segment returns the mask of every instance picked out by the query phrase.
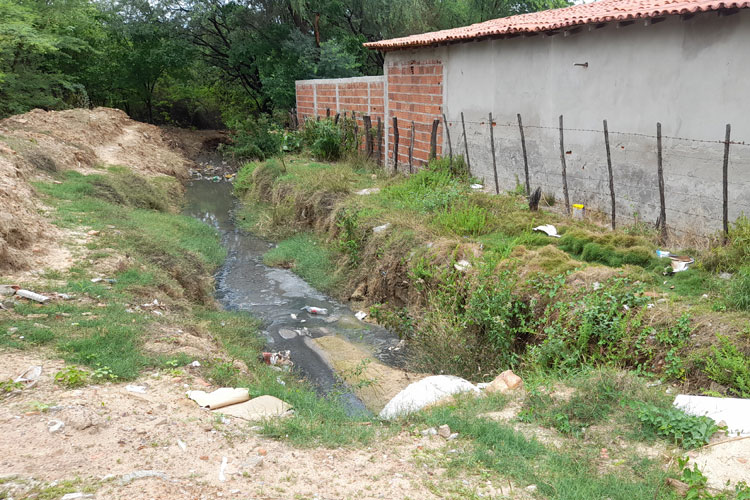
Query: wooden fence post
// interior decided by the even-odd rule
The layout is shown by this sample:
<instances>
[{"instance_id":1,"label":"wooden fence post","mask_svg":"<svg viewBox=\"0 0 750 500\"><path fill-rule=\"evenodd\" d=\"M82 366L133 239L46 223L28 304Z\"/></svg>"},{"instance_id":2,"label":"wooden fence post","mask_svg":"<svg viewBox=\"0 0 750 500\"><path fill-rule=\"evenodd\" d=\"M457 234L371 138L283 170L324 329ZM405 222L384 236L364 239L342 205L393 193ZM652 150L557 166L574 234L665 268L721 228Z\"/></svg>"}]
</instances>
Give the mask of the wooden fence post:
<instances>
[{"instance_id":1,"label":"wooden fence post","mask_svg":"<svg viewBox=\"0 0 750 500\"><path fill-rule=\"evenodd\" d=\"M494 181L496 190L496 194L499 194L499 186L496 162L495 147L494 140L493 121L492 114L490 111L489 116L489 128L491 148L493 167Z\"/></svg>"},{"instance_id":2,"label":"wooden fence post","mask_svg":"<svg viewBox=\"0 0 750 500\"><path fill-rule=\"evenodd\" d=\"M359 152L361 142L359 136L358 137L359 132L359 128L358 123L356 116L356 112L352 110L352 114L353 124L354 134L355 146L356 152Z\"/></svg>"},{"instance_id":3,"label":"wooden fence post","mask_svg":"<svg viewBox=\"0 0 750 500\"><path fill-rule=\"evenodd\" d=\"M367 157L370 158L373 150L372 137L370 132L371 128L371 118L368 114L363 117L363 122L365 137L365 146Z\"/></svg>"},{"instance_id":4,"label":"wooden fence post","mask_svg":"<svg viewBox=\"0 0 750 500\"><path fill-rule=\"evenodd\" d=\"M729 230L728 211L728 172L729 154L731 130L731 125L727 123L726 128L725 143L724 148L723 171L723 221L724 243L725 245L728 241Z\"/></svg>"},{"instance_id":5,"label":"wooden fence post","mask_svg":"<svg viewBox=\"0 0 750 500\"><path fill-rule=\"evenodd\" d=\"M524 169L526 188L526 193L528 197L531 194L530 187L529 173L527 152L524 132L521 115L518 112L517 116L520 134L524 164Z\"/></svg>"},{"instance_id":6,"label":"wooden fence post","mask_svg":"<svg viewBox=\"0 0 750 500\"><path fill-rule=\"evenodd\" d=\"M445 131L448 144L449 152L449 164L452 168L452 157L453 155L451 141L450 136L449 125L445 114L443 113L442 115L443 119L444 129Z\"/></svg>"},{"instance_id":7,"label":"wooden fence post","mask_svg":"<svg viewBox=\"0 0 750 500\"><path fill-rule=\"evenodd\" d=\"M413 154L414 142L415 124L413 120L411 123L411 130L410 145L408 151L409 174L413 173Z\"/></svg>"},{"instance_id":8,"label":"wooden fence post","mask_svg":"<svg viewBox=\"0 0 750 500\"><path fill-rule=\"evenodd\" d=\"M658 183L660 199L660 214L659 218L660 224L660 238L662 244L666 243L667 235L666 217L665 194L663 171L662 140L661 123L657 122L657 165Z\"/></svg>"},{"instance_id":9,"label":"wooden fence post","mask_svg":"<svg viewBox=\"0 0 750 500\"><path fill-rule=\"evenodd\" d=\"M616 202L613 178L613 172L611 158L611 154L608 130L608 124L606 118L603 122L604 137L606 149L609 184L611 200L611 226L614 231L616 228Z\"/></svg>"},{"instance_id":10,"label":"wooden fence post","mask_svg":"<svg viewBox=\"0 0 750 500\"><path fill-rule=\"evenodd\" d=\"M466 133L464 117L464 113L462 111L461 113L461 120L463 132L464 140L465 152L467 167L469 171L470 174L471 172L471 167L469 155L467 138Z\"/></svg>"},{"instance_id":11,"label":"wooden fence post","mask_svg":"<svg viewBox=\"0 0 750 500\"><path fill-rule=\"evenodd\" d=\"M378 117L377 122L377 134L378 150L377 165L382 167L382 160L383 162L382 153L382 146L383 132L382 121L380 117Z\"/></svg>"},{"instance_id":12,"label":"wooden fence post","mask_svg":"<svg viewBox=\"0 0 750 500\"><path fill-rule=\"evenodd\" d=\"M338 124L340 117L340 113L336 113L334 121L334 124L338 125Z\"/></svg>"},{"instance_id":13,"label":"wooden fence post","mask_svg":"<svg viewBox=\"0 0 750 500\"><path fill-rule=\"evenodd\" d=\"M326 108L326 118L330 118L331 112L330 108Z\"/></svg>"},{"instance_id":14,"label":"wooden fence post","mask_svg":"<svg viewBox=\"0 0 750 500\"><path fill-rule=\"evenodd\" d=\"M563 124L563 115L560 115L559 120L560 151L560 155L562 167L562 171L563 191L566 211L569 216L571 212L570 208L570 204L567 181L566 164L564 143Z\"/></svg>"},{"instance_id":15,"label":"wooden fence post","mask_svg":"<svg viewBox=\"0 0 750 500\"><path fill-rule=\"evenodd\" d=\"M431 134L430 145L430 154L429 159L431 160L436 158L437 134L438 129L439 125L439 119L434 119L433 121Z\"/></svg>"},{"instance_id":16,"label":"wooden fence post","mask_svg":"<svg viewBox=\"0 0 750 500\"><path fill-rule=\"evenodd\" d=\"M393 168L394 172L397 172L398 155L398 151L399 135L397 117L394 116L393 119L394 138L393 159Z\"/></svg>"}]
</instances>

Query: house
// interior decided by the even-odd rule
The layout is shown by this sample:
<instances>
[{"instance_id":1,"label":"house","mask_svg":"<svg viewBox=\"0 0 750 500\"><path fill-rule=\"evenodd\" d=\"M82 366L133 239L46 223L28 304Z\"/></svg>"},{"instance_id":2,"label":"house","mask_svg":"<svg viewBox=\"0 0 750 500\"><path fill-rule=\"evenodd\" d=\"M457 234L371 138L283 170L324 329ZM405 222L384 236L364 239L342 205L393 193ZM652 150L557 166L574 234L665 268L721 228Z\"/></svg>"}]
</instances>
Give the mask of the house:
<instances>
[{"instance_id":1,"label":"house","mask_svg":"<svg viewBox=\"0 0 750 500\"><path fill-rule=\"evenodd\" d=\"M612 203L603 120L607 120L616 212L622 222L635 217L654 222L661 213L658 167L661 142L666 222L681 233L700 235L714 232L722 227L724 196L724 158L728 151L726 189L729 221L750 209L750 2L643 0L602 0L592 3L498 19L465 27L364 44L368 48L385 52L384 75L381 79L383 100L384 148L391 165L394 147L393 118L397 120L399 135L398 164L406 163L414 121L413 161L422 165L428 158L431 125L436 118L442 123L438 130L438 154L468 154L472 175L484 179L485 190L495 191L495 170L499 191L525 185L526 167L531 188L540 187L562 203L566 183L569 201L609 215ZM731 125L730 145L726 148L727 124ZM661 141L657 137L657 122L661 130ZM494 139L494 162L490 139Z\"/></svg>"}]
</instances>

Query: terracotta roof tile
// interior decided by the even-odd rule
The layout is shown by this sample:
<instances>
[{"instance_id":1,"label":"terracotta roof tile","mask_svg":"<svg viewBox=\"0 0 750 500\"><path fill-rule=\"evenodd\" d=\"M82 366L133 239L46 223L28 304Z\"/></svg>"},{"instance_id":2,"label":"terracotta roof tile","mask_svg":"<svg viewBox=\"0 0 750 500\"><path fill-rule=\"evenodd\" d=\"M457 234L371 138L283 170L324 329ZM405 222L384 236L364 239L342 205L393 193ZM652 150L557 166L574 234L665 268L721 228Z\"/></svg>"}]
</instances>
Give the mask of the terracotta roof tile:
<instances>
[{"instance_id":1,"label":"terracotta roof tile","mask_svg":"<svg viewBox=\"0 0 750 500\"><path fill-rule=\"evenodd\" d=\"M391 50L406 47L421 46L444 42L469 40L481 37L507 34L540 32L578 25L645 18L649 18L734 8L750 8L750 0L740 1L690 0L600 0L592 3L576 5L564 8L519 15L496 19L464 27L433 32L374 42L364 43L365 47L382 50Z\"/></svg>"}]
</instances>

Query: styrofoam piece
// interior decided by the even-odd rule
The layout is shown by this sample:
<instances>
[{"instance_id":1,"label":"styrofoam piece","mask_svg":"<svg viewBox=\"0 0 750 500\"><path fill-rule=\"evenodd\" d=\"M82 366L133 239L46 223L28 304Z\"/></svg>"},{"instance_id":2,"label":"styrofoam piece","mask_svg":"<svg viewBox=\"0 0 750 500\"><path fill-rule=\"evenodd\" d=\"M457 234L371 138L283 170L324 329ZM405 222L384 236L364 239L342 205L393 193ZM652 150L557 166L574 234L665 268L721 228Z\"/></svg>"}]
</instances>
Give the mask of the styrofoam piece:
<instances>
[{"instance_id":1,"label":"styrofoam piece","mask_svg":"<svg viewBox=\"0 0 750 500\"><path fill-rule=\"evenodd\" d=\"M750 399L725 398L689 395L677 395L674 401L674 406L691 415L709 417L718 423L723 421L727 426L727 431L730 436L750 436Z\"/></svg>"}]
</instances>

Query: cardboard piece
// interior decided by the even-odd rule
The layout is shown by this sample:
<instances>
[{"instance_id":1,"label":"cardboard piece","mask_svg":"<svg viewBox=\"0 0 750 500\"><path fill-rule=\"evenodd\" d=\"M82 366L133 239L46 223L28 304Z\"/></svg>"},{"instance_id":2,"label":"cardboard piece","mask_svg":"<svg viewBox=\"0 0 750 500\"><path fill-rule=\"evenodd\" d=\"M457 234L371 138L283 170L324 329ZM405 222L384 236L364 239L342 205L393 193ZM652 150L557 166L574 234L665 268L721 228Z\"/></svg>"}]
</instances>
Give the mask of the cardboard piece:
<instances>
[{"instance_id":1,"label":"cardboard piece","mask_svg":"<svg viewBox=\"0 0 750 500\"><path fill-rule=\"evenodd\" d=\"M199 406L213 410L219 408L244 402L250 400L248 390L244 388L228 388L224 387L209 393L197 390L186 392L187 397L196 402Z\"/></svg>"},{"instance_id":2,"label":"cardboard piece","mask_svg":"<svg viewBox=\"0 0 750 500\"><path fill-rule=\"evenodd\" d=\"M291 405L273 396L267 395L263 395L248 401L219 408L216 412L229 416L240 418L251 421L282 416L291 409Z\"/></svg>"}]
</instances>

